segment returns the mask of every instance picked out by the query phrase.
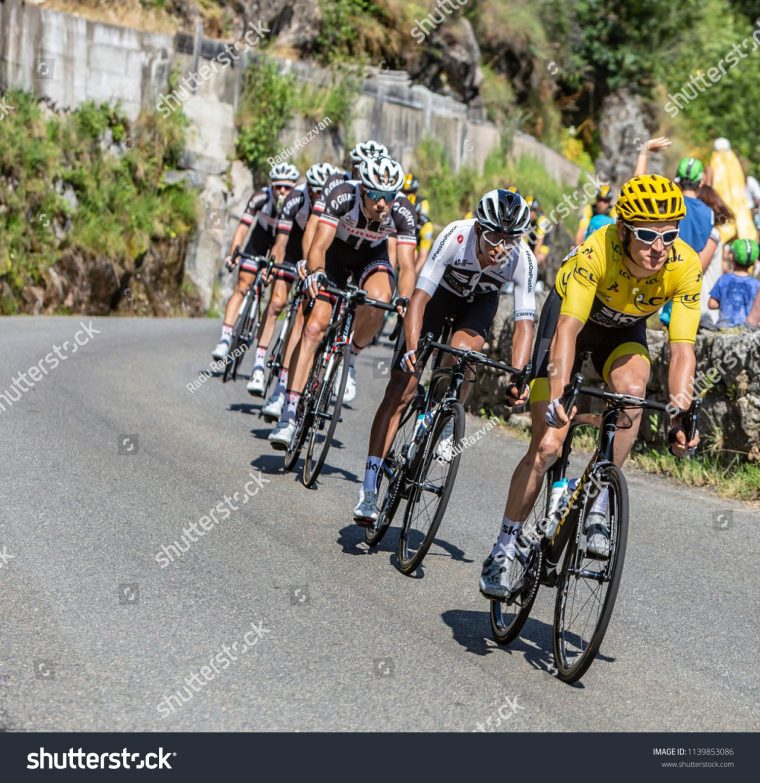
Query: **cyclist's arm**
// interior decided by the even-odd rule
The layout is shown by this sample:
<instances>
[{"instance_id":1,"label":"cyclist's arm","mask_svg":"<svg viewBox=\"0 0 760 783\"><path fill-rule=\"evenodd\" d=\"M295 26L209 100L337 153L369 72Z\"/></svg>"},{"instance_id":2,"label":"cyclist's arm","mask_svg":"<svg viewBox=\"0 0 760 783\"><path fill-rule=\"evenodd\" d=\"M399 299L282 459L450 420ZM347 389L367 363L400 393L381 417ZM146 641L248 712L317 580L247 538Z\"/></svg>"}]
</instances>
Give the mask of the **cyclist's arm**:
<instances>
[{"instance_id":1,"label":"cyclist's arm","mask_svg":"<svg viewBox=\"0 0 760 783\"><path fill-rule=\"evenodd\" d=\"M229 255L232 256L238 248L241 248L245 240L250 228L251 223L247 223L242 220L241 221L236 229L232 239L229 251Z\"/></svg>"},{"instance_id":2,"label":"cyclist's arm","mask_svg":"<svg viewBox=\"0 0 760 783\"><path fill-rule=\"evenodd\" d=\"M314 238L309 248L307 259L307 270L310 274L319 271L324 271L326 254L335 237L337 227L320 219Z\"/></svg>"},{"instance_id":3,"label":"cyclist's arm","mask_svg":"<svg viewBox=\"0 0 760 783\"><path fill-rule=\"evenodd\" d=\"M514 274L514 317L515 323L512 344L512 365L517 369L523 369L529 360L532 344L534 318L536 311L535 291L536 287L538 266L536 258L526 245L521 245L520 250L520 260Z\"/></svg>"},{"instance_id":4,"label":"cyclist's arm","mask_svg":"<svg viewBox=\"0 0 760 783\"><path fill-rule=\"evenodd\" d=\"M319 223L319 214L314 212L309 215L302 239L302 258L308 258L308 255L311 244L316 234Z\"/></svg>"},{"instance_id":5,"label":"cyclist's arm","mask_svg":"<svg viewBox=\"0 0 760 783\"><path fill-rule=\"evenodd\" d=\"M397 242L396 237L389 237L387 241L388 259L395 272L397 268Z\"/></svg>"},{"instance_id":6,"label":"cyclist's arm","mask_svg":"<svg viewBox=\"0 0 760 783\"><path fill-rule=\"evenodd\" d=\"M574 316L560 314L557 326L550 350L548 369L548 378L550 393L550 400L554 400L562 396L565 386L569 383L573 365L575 361L577 338L585 323Z\"/></svg>"},{"instance_id":7,"label":"cyclist's arm","mask_svg":"<svg viewBox=\"0 0 760 783\"><path fill-rule=\"evenodd\" d=\"M696 356L693 343L679 342L670 344L670 360L668 370L668 384L671 402L680 409L687 409L691 404L694 385L694 377L696 369ZM688 449L684 432L679 432L676 441L672 447L677 456L685 456ZM689 445L696 445L696 439Z\"/></svg>"},{"instance_id":8,"label":"cyclist's arm","mask_svg":"<svg viewBox=\"0 0 760 783\"><path fill-rule=\"evenodd\" d=\"M416 350L420 336L425 309L432 296L423 289L417 288L412 295L403 323L404 332L407 350Z\"/></svg>"},{"instance_id":9,"label":"cyclist's arm","mask_svg":"<svg viewBox=\"0 0 760 783\"><path fill-rule=\"evenodd\" d=\"M415 213L413 205L405 198L401 198L393 205L393 217L397 250L398 276L398 291L399 295L407 298L411 297L415 286L416 275L415 264L416 237L415 232Z\"/></svg>"},{"instance_id":10,"label":"cyclist's arm","mask_svg":"<svg viewBox=\"0 0 760 783\"><path fill-rule=\"evenodd\" d=\"M270 254L276 264L282 264L285 257L285 253L289 235L286 233L278 232Z\"/></svg>"}]
</instances>

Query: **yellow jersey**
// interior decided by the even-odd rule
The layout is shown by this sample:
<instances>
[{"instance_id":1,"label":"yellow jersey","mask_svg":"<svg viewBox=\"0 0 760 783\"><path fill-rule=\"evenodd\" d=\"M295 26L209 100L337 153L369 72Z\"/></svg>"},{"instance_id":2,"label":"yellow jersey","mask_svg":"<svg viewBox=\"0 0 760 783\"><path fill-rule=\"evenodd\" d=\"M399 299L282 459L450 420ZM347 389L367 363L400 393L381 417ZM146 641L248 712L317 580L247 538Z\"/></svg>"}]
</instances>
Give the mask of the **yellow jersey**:
<instances>
[{"instance_id":1,"label":"yellow jersey","mask_svg":"<svg viewBox=\"0 0 760 783\"><path fill-rule=\"evenodd\" d=\"M677 239L670 249L666 263L651 277L635 278L626 267L624 250L614 224L599 229L573 251L563 262L556 279L555 288L562 298L561 314L573 316L584 323L589 320L599 325L614 328L626 327L657 312L667 301L674 301L669 329L671 342L695 342L701 314L700 295L702 284L702 269L697 253L681 239Z\"/></svg>"}]
</instances>

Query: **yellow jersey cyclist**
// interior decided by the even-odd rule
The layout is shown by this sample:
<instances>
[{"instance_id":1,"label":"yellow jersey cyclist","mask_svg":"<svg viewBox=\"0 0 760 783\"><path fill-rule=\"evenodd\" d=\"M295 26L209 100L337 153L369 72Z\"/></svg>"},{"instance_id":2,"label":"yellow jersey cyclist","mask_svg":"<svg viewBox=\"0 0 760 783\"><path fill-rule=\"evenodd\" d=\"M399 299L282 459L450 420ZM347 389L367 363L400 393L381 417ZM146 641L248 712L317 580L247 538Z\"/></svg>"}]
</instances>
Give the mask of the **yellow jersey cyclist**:
<instances>
[{"instance_id":1,"label":"yellow jersey cyclist","mask_svg":"<svg viewBox=\"0 0 760 783\"><path fill-rule=\"evenodd\" d=\"M682 193L670 180L657 174L634 177L624 184L617 202L617 223L599 229L565 259L541 314L533 356L534 377L531 383L532 436L529 448L513 473L500 533L490 555L484 561L480 583L481 593L492 598L502 598L520 586L510 582L520 528L536 501L546 472L559 456L572 412L565 412L559 398L585 353L589 353L595 367L612 391L638 396L645 395L650 369L645 320L666 302L673 300L668 387L678 413L671 420L670 438L674 454L684 457L698 442L698 435L687 445L681 415L690 402L696 364L694 345L700 317L701 264L696 253L678 237L679 223L686 213ZM609 531L606 521L607 492L599 493L587 518L588 556L604 559L609 558ZM633 427L619 430L615 440L614 464L623 465L639 429L641 410L628 411Z\"/></svg>"}]
</instances>

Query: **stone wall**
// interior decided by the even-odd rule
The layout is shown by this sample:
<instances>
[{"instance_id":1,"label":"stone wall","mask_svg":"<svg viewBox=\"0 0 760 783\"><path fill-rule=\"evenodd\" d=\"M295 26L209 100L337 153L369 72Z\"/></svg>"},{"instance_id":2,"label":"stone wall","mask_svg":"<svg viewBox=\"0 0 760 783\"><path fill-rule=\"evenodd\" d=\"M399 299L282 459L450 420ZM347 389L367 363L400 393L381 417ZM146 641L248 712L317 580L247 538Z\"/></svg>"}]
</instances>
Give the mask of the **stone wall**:
<instances>
[{"instance_id":1,"label":"stone wall","mask_svg":"<svg viewBox=\"0 0 760 783\"><path fill-rule=\"evenodd\" d=\"M699 431L709 440L711 446L755 463L760 462L760 333L735 329L721 332L700 331L696 342L697 369L693 391L703 394L704 399ZM475 413L484 408L507 419L513 411L504 403L506 378L494 372L480 370L469 405ZM652 363L647 393L650 397L665 403L669 401L667 386L669 352L665 331L648 330L648 342ZM513 297L505 294L501 299L490 340L485 351L495 359L509 363L511 359ZM652 429L649 417L643 416L640 437L653 445L665 447L664 429ZM582 370L588 382L598 384L601 380L587 361ZM539 311L547 294L543 293L537 297ZM581 402L580 407L586 410L589 404L588 400Z\"/></svg>"}]
</instances>

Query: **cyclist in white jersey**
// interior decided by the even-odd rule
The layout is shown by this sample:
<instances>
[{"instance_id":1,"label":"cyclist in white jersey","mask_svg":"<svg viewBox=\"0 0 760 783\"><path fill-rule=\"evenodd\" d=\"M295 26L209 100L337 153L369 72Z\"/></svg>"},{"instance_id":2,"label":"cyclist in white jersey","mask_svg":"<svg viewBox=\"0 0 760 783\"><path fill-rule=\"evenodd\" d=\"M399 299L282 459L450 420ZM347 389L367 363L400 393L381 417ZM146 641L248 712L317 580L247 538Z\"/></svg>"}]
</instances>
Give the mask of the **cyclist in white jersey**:
<instances>
[{"instance_id":1,"label":"cyclist in white jersey","mask_svg":"<svg viewBox=\"0 0 760 783\"><path fill-rule=\"evenodd\" d=\"M514 283L514 313L515 325L512 347L512 365L519 370L528 362L532 344L537 266L535 256L521 238L530 228L530 210L525 200L517 193L501 189L490 191L480 200L475 218L452 222L438 236L417 281L397 344L391 374L384 397L373 420L363 483L353 519L360 525L370 525L377 519L376 484L380 467L397 431L401 415L414 396L423 367L418 365L415 353L420 336L431 332L439 339L447 316L453 316L451 346L459 349L481 351L486 340L498 308L500 292L509 281ZM523 402L528 394L510 384L507 391L511 403Z\"/></svg>"}]
</instances>

